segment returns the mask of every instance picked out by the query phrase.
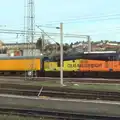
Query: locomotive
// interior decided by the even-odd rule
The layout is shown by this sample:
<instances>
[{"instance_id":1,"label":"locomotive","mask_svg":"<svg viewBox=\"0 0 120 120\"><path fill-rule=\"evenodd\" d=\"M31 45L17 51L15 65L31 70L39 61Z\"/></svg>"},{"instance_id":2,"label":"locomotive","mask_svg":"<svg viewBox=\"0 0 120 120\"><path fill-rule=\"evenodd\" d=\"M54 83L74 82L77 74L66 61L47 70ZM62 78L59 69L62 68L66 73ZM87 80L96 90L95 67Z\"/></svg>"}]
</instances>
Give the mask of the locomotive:
<instances>
[{"instance_id":1,"label":"locomotive","mask_svg":"<svg viewBox=\"0 0 120 120\"><path fill-rule=\"evenodd\" d=\"M119 73L120 75L120 54L116 52L95 52L89 53L85 52L87 53L80 53L74 56L74 55L69 56L69 55L64 56L64 66L63 64L64 77L75 77L79 78L84 77L101 78L120 78ZM53 77L51 76L59 77L60 75L59 70L60 72L60 59L59 55L58 57L55 56L52 60L46 61L44 61L44 64L47 64L45 68L44 66L45 74L46 76Z\"/></svg>"}]
</instances>

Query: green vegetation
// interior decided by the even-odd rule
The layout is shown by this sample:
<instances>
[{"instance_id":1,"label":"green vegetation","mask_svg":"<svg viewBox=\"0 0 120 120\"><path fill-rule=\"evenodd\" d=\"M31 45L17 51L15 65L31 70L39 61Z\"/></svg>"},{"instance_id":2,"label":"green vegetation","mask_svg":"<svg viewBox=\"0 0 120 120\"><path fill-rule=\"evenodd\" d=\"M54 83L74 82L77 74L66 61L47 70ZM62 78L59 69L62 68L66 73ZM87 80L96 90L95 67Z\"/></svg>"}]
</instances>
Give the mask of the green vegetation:
<instances>
[{"instance_id":1,"label":"green vegetation","mask_svg":"<svg viewBox=\"0 0 120 120\"><path fill-rule=\"evenodd\" d=\"M26 83L29 85L42 86L56 87L60 87L60 83L59 80L55 81L56 80L50 81L52 80L48 81L43 81L39 82L33 81L35 82Z\"/></svg>"},{"instance_id":2,"label":"green vegetation","mask_svg":"<svg viewBox=\"0 0 120 120\"><path fill-rule=\"evenodd\" d=\"M79 82L73 83L66 81L64 81L64 84L67 86L62 86L65 88L81 89L88 90L92 90L107 91L120 91L120 84L113 84L101 83L97 84L93 83L81 83ZM14 80L13 84L26 85L38 86L43 87L41 86L45 87L43 86L54 87L63 87L60 85L60 80L56 80L44 81L31 81L27 80L29 81L23 81L19 82L17 81L15 82ZM4 82L8 84L10 83L11 85L11 82Z\"/></svg>"},{"instance_id":3,"label":"green vegetation","mask_svg":"<svg viewBox=\"0 0 120 120\"><path fill-rule=\"evenodd\" d=\"M52 119L48 119L40 117L27 117L26 115L26 117L14 115L0 115L0 120L54 120Z\"/></svg>"},{"instance_id":4,"label":"green vegetation","mask_svg":"<svg viewBox=\"0 0 120 120\"><path fill-rule=\"evenodd\" d=\"M87 90L93 90L108 91L120 91L120 84L109 84L103 83L105 84L102 83L98 84L92 83L88 84L90 83L85 84L87 83L72 83L66 82L63 84L67 85L63 87L67 88L80 89L84 90L82 89ZM60 83L57 81L58 82L54 81L51 81L47 82L36 82L38 83L34 82L33 83L32 85L46 86L55 87L60 87ZM29 82L28 84L30 85Z\"/></svg>"},{"instance_id":5,"label":"green vegetation","mask_svg":"<svg viewBox=\"0 0 120 120\"><path fill-rule=\"evenodd\" d=\"M87 90L92 90L105 91L116 91L120 92L120 85L118 84L93 84L95 83L91 84L86 84L81 83L71 86L71 88L80 89L84 90L82 89Z\"/></svg>"}]
</instances>

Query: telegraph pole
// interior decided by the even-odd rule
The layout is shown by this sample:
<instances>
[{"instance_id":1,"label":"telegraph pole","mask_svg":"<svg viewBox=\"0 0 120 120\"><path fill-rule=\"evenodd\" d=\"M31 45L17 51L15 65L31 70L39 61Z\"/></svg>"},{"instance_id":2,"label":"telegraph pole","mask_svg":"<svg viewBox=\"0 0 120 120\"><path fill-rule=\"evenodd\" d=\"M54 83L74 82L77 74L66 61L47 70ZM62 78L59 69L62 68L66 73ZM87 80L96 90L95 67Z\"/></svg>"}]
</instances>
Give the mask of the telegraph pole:
<instances>
[{"instance_id":1,"label":"telegraph pole","mask_svg":"<svg viewBox=\"0 0 120 120\"><path fill-rule=\"evenodd\" d=\"M63 83L63 23L60 23L60 83L63 87L64 84Z\"/></svg>"}]
</instances>

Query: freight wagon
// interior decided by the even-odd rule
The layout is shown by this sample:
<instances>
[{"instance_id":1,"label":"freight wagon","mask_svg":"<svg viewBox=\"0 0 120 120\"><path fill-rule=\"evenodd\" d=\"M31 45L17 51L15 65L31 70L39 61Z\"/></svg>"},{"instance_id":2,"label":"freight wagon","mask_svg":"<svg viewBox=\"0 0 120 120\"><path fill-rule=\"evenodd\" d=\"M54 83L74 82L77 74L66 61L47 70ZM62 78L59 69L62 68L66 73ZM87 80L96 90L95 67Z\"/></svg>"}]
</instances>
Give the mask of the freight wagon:
<instances>
[{"instance_id":1,"label":"freight wagon","mask_svg":"<svg viewBox=\"0 0 120 120\"><path fill-rule=\"evenodd\" d=\"M10 76L19 75L25 75L25 73L28 77L30 74L36 75L35 74L38 76L43 76L44 64L43 64L45 59L47 59L47 57L42 57L38 56L40 57L24 56L15 56L13 57L0 57L0 75L12 75Z\"/></svg>"}]
</instances>

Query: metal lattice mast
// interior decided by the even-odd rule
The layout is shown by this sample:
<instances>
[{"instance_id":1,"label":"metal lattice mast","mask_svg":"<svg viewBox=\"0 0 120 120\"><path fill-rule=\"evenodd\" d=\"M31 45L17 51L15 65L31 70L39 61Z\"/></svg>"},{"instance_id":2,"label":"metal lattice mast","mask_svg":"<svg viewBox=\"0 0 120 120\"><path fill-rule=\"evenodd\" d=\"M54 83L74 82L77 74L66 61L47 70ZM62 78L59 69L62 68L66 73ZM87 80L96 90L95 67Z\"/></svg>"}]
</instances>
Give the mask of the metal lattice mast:
<instances>
[{"instance_id":1,"label":"metal lattice mast","mask_svg":"<svg viewBox=\"0 0 120 120\"><path fill-rule=\"evenodd\" d=\"M27 6L28 8L27 4L28 0L24 0L24 40L26 41L24 41L26 45L28 37L27 28ZM25 68L25 79L26 81L27 74L27 70ZM25 67L27 66L26 64Z\"/></svg>"},{"instance_id":2,"label":"metal lattice mast","mask_svg":"<svg viewBox=\"0 0 120 120\"><path fill-rule=\"evenodd\" d=\"M34 55L35 57L34 48L35 50L36 46L34 46L34 41L35 27L35 12L34 8L35 10L34 4L34 0L25 0L25 16L24 23L25 37L25 41L27 42L25 42L27 45L27 56L33 56L33 59L31 64L29 65L27 65L29 70L30 71L26 70L26 72L28 76L28 72L34 73L32 72L36 70L32 69L34 68L35 62ZM29 76L31 77L30 78L34 77L33 76L33 74ZM25 75L26 77L26 74Z\"/></svg>"},{"instance_id":3,"label":"metal lattice mast","mask_svg":"<svg viewBox=\"0 0 120 120\"><path fill-rule=\"evenodd\" d=\"M33 46L34 41L34 37L35 27L35 21L34 8L34 0L28 0L28 15L29 13L28 18L28 27L29 25L28 29L29 27L28 31L29 31L30 42ZM33 50L31 51L32 53L32 57L33 55Z\"/></svg>"}]
</instances>

